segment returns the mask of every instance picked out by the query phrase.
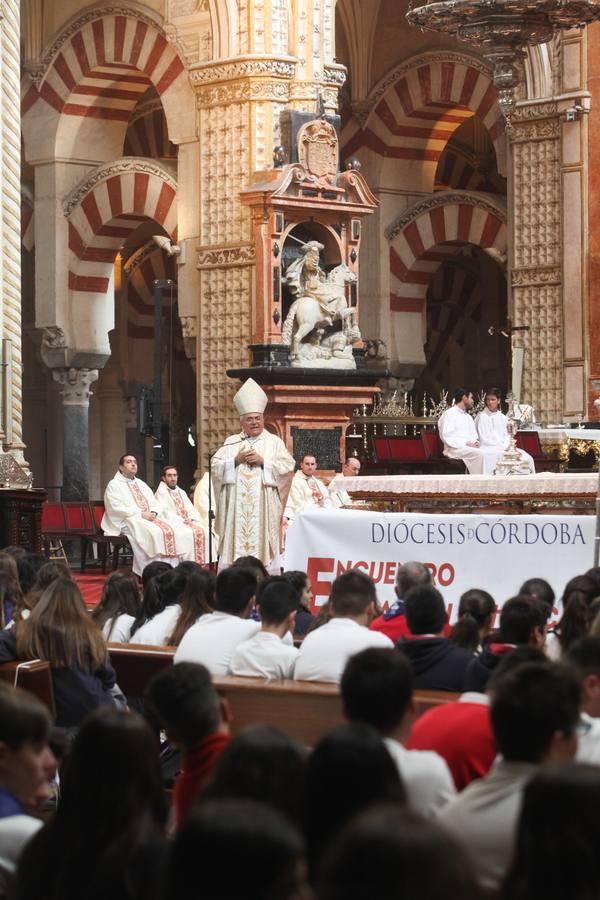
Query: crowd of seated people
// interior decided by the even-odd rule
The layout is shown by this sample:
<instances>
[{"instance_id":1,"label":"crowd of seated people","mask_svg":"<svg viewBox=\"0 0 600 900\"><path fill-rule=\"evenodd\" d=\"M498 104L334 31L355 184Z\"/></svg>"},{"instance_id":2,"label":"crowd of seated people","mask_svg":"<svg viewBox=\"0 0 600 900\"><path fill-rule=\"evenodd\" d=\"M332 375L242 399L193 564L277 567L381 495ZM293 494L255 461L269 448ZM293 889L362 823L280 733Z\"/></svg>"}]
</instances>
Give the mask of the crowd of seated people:
<instances>
[{"instance_id":1,"label":"crowd of seated people","mask_svg":"<svg viewBox=\"0 0 600 900\"><path fill-rule=\"evenodd\" d=\"M308 577L299 571L269 577L256 559L244 558L215 576L189 561L174 569L154 562L144 570L141 589L132 574L118 571L106 579L99 603L90 613L67 565L9 548L0 552L0 662L41 658L49 663L56 702L56 721L36 697L0 681L0 898L11 900L182 900L187 897L217 900L437 900L444 895L469 900L586 900L600 895L596 834L600 788L600 570L574 576L564 590L556 623L549 627L556 599L547 581L533 577L497 611L494 597L475 587L461 597L456 624L448 627L444 598L421 563L408 562L398 567L395 604L385 613L378 606L375 585L364 572L346 571L333 582L326 611L313 615ZM233 733L231 713L212 680L229 674L256 679L338 684L345 721L307 748L268 722ZM110 662L108 642L174 646L174 664L152 678L136 713L120 689ZM415 691L452 691L451 699L416 716ZM52 786L60 785L56 809L45 810ZM57 726L66 737L64 758L58 758Z\"/></svg>"}]
</instances>

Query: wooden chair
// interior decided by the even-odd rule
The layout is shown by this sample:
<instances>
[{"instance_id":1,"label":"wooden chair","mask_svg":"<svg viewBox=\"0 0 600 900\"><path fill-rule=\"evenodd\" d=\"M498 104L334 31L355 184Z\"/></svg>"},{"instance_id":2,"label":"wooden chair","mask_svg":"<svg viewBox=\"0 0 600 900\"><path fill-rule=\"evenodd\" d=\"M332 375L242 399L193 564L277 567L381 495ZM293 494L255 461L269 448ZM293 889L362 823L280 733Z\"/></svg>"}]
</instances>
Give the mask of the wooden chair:
<instances>
[{"instance_id":1,"label":"wooden chair","mask_svg":"<svg viewBox=\"0 0 600 900\"><path fill-rule=\"evenodd\" d=\"M93 531L84 538L85 544L82 550L81 563L81 573L85 572L87 560L87 548L90 543L95 543L98 548L98 557L101 563L102 572L106 574L107 559L110 552L112 556L112 567L113 571L117 569L119 564L119 552L131 552L129 541L125 535L109 536L104 534L101 524L104 513L104 501L89 501L88 505Z\"/></svg>"},{"instance_id":2,"label":"wooden chair","mask_svg":"<svg viewBox=\"0 0 600 900\"><path fill-rule=\"evenodd\" d=\"M443 449L443 445L437 429L424 428L421 432L421 438L425 452L427 458L436 462L439 467L441 472L458 473L463 474L466 470L464 463L460 460L455 460L444 456Z\"/></svg>"},{"instance_id":3,"label":"wooden chair","mask_svg":"<svg viewBox=\"0 0 600 900\"><path fill-rule=\"evenodd\" d=\"M67 563L68 562L63 543L68 537L63 505L59 502L45 502L42 507L42 519L41 523L42 533L42 540L45 554L51 559L59 559Z\"/></svg>"},{"instance_id":4,"label":"wooden chair","mask_svg":"<svg viewBox=\"0 0 600 900\"><path fill-rule=\"evenodd\" d=\"M528 431L518 431L515 438L517 448L527 452L534 460L536 471L559 471L560 465L560 460L551 458L544 455L541 445L538 432L534 430Z\"/></svg>"}]
</instances>

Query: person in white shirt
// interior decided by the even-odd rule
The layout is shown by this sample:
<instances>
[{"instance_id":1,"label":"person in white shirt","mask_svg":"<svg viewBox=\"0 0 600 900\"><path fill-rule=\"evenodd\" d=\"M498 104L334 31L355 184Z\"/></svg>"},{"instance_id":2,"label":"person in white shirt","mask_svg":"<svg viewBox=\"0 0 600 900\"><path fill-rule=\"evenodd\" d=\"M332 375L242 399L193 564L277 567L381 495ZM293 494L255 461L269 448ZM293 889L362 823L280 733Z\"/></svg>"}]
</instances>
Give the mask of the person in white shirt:
<instances>
[{"instance_id":1,"label":"person in white shirt","mask_svg":"<svg viewBox=\"0 0 600 900\"><path fill-rule=\"evenodd\" d=\"M329 488L329 496L333 507L337 508L352 506L353 501L348 492L344 490L333 490ZM357 457L349 457L343 464L341 473L343 477L351 478L360 476L361 462Z\"/></svg>"},{"instance_id":2,"label":"person in white shirt","mask_svg":"<svg viewBox=\"0 0 600 900\"><path fill-rule=\"evenodd\" d=\"M125 643L129 641L133 624L141 609L141 600L137 577L131 572L121 572L117 571L108 576L104 584L100 600L92 613L92 618L102 630L106 641Z\"/></svg>"},{"instance_id":3,"label":"person in white shirt","mask_svg":"<svg viewBox=\"0 0 600 900\"><path fill-rule=\"evenodd\" d=\"M439 820L464 847L470 857L474 872L482 888L491 892L497 891L508 870L513 855L524 787L541 765L568 762L574 758L577 748L577 729L579 718L580 691L576 677L571 671L548 662L523 664L507 674L495 686L490 709L492 728L500 755L485 777L473 782L442 810Z\"/></svg>"},{"instance_id":4,"label":"person in white shirt","mask_svg":"<svg viewBox=\"0 0 600 900\"><path fill-rule=\"evenodd\" d=\"M486 391L484 409L478 413L475 419L475 424L481 447L497 448L503 452L508 447L510 439L508 431L508 420L501 410L501 395L497 388L491 388ZM532 457L523 450L519 450L524 471L535 473L535 465Z\"/></svg>"},{"instance_id":5,"label":"person in white shirt","mask_svg":"<svg viewBox=\"0 0 600 900\"><path fill-rule=\"evenodd\" d=\"M351 657L345 667L340 686L344 712L349 721L369 723L381 733L387 748L397 767L406 790L409 805L417 812L432 819L456 793L453 780L446 762L436 752L405 749L404 742L408 739L415 712L413 697L413 675L408 661L395 649L369 648Z\"/></svg>"},{"instance_id":6,"label":"person in white shirt","mask_svg":"<svg viewBox=\"0 0 600 900\"><path fill-rule=\"evenodd\" d=\"M283 637L294 630L298 601L297 592L287 579L280 576L275 576L265 580L259 585L256 596L256 605L262 624L261 630L251 638L239 644L234 652L231 663L231 671L233 675L276 679L291 678L298 653L297 649L283 641Z\"/></svg>"},{"instance_id":7,"label":"person in white shirt","mask_svg":"<svg viewBox=\"0 0 600 900\"><path fill-rule=\"evenodd\" d=\"M469 474L493 474L498 458L502 455L503 449L495 447L485 447L481 445L473 419L469 412L474 406L473 394L466 388L458 387L454 395L454 404L442 414L438 422L438 429L440 437L444 445L444 455L453 459L460 459L465 463Z\"/></svg>"},{"instance_id":8,"label":"person in white shirt","mask_svg":"<svg viewBox=\"0 0 600 900\"><path fill-rule=\"evenodd\" d=\"M187 631L178 647L174 657L174 662L195 662L203 664L214 676L223 676L230 673L231 663L234 652L238 645L254 636L260 629L260 623L249 618L254 606L257 584L257 578L251 570L236 566L230 566L219 573L217 577L215 599L215 613L204 615Z\"/></svg>"},{"instance_id":9,"label":"person in white shirt","mask_svg":"<svg viewBox=\"0 0 600 900\"><path fill-rule=\"evenodd\" d=\"M378 632L370 631L368 627L376 612L376 593L374 581L364 573L356 570L349 570L338 576L332 584L329 602L331 617L328 622L309 633L304 639L297 658L294 674L296 680L328 682L339 683L347 661L353 655L369 647L394 647L393 642L386 636Z\"/></svg>"},{"instance_id":10,"label":"person in white shirt","mask_svg":"<svg viewBox=\"0 0 600 900\"><path fill-rule=\"evenodd\" d=\"M169 570L151 579L145 587L142 603L142 609L131 629L130 644L142 644L154 646L168 646L168 639L173 632L181 613L181 600L187 581L187 575L178 568L174 570Z\"/></svg>"},{"instance_id":11,"label":"person in white shirt","mask_svg":"<svg viewBox=\"0 0 600 900\"><path fill-rule=\"evenodd\" d=\"M208 545L207 533L201 521L200 515L193 505L188 496L178 485L178 475L177 468L172 465L165 465L162 470L161 481L155 493L155 497L159 507L159 516L168 522L177 526L179 535L187 535L189 546L186 558L190 559L199 564L205 563L207 559Z\"/></svg>"},{"instance_id":12,"label":"person in white shirt","mask_svg":"<svg viewBox=\"0 0 600 900\"><path fill-rule=\"evenodd\" d=\"M284 522L290 523L307 507L328 508L332 506L326 485L316 477L317 461L313 455L306 454L300 464L300 469L294 474L284 513Z\"/></svg>"}]
</instances>

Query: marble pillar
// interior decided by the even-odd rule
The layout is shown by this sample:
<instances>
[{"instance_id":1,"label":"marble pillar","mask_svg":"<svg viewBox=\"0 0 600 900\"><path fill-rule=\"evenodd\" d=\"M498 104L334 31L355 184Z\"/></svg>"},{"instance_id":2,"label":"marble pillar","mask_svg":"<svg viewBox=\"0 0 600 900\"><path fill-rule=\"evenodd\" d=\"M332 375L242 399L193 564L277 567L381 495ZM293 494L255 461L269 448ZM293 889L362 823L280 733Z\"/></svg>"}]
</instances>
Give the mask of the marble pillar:
<instances>
[{"instance_id":1,"label":"marble pillar","mask_svg":"<svg viewBox=\"0 0 600 900\"><path fill-rule=\"evenodd\" d=\"M85 368L61 368L52 370L53 378L61 387L61 393L63 400L63 477L62 500L89 500L89 440L88 423L90 386L98 377L98 370Z\"/></svg>"}]
</instances>

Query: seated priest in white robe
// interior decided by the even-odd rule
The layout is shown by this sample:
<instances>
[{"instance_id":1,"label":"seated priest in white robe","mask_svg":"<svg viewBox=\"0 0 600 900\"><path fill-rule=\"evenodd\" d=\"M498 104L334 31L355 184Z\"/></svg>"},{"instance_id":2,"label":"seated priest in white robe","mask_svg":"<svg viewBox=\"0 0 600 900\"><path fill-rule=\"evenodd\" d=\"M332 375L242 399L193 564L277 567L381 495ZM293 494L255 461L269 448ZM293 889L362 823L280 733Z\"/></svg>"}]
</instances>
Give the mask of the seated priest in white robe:
<instances>
[{"instance_id":1,"label":"seated priest in white robe","mask_svg":"<svg viewBox=\"0 0 600 900\"><path fill-rule=\"evenodd\" d=\"M476 417L475 424L481 446L497 448L503 451L509 446L510 436L508 432L508 418L500 411L501 395L497 389L490 389L486 392L485 401L485 407ZM524 470L526 467L531 474L535 473L535 466L533 458L523 450L519 450Z\"/></svg>"},{"instance_id":2,"label":"seated priest in white robe","mask_svg":"<svg viewBox=\"0 0 600 900\"><path fill-rule=\"evenodd\" d=\"M498 459L502 454L502 448L481 446L474 421L469 411L473 408L474 402L472 393L465 388L459 388L455 391L454 400L454 405L443 413L438 422L438 428L441 439L444 445L444 455L450 458L463 460L470 474L493 474Z\"/></svg>"},{"instance_id":3,"label":"seated priest in white robe","mask_svg":"<svg viewBox=\"0 0 600 900\"><path fill-rule=\"evenodd\" d=\"M335 490L329 489L329 495L333 508L347 507L352 506L353 502L348 492L344 490ZM356 457L350 457L343 463L341 475L345 477L357 477L360 475L361 461Z\"/></svg>"},{"instance_id":4,"label":"seated priest in white robe","mask_svg":"<svg viewBox=\"0 0 600 900\"><path fill-rule=\"evenodd\" d=\"M156 500L159 505L159 516L172 524L176 524L180 530L186 529L190 544L188 552L193 560L199 564L204 564L207 557L207 536L199 514L184 491L178 485L178 473L176 467L169 465L163 467L161 481L155 495Z\"/></svg>"},{"instance_id":5,"label":"seated priest in white robe","mask_svg":"<svg viewBox=\"0 0 600 900\"><path fill-rule=\"evenodd\" d=\"M126 454L120 459L117 473L108 484L104 496L105 511L101 524L103 532L108 536L126 535L131 545L133 553L133 572L140 575L147 564L155 560L164 561L175 567L184 559L194 559L190 552L190 541L186 530L168 522L159 516L159 505L150 487L137 477L137 460L132 454Z\"/></svg>"},{"instance_id":6,"label":"seated priest in white robe","mask_svg":"<svg viewBox=\"0 0 600 900\"><path fill-rule=\"evenodd\" d=\"M284 513L284 518L290 524L306 507L331 508L332 505L326 485L315 476L317 465L316 459L313 455L305 454L300 464L300 469L294 474Z\"/></svg>"},{"instance_id":7,"label":"seated priest in white robe","mask_svg":"<svg viewBox=\"0 0 600 900\"><path fill-rule=\"evenodd\" d=\"M212 476L216 505L215 528L219 536L219 568L231 565L238 557L251 555L260 559L271 572L278 574L280 567L282 516L295 464L283 441L264 429L264 413L267 403L267 395L253 379L248 379L234 397L234 404L240 416L241 432L230 437L214 456L212 462Z\"/></svg>"}]
</instances>

